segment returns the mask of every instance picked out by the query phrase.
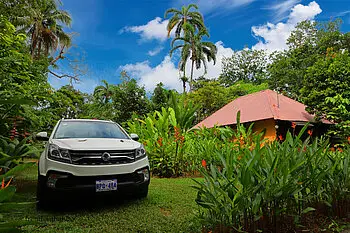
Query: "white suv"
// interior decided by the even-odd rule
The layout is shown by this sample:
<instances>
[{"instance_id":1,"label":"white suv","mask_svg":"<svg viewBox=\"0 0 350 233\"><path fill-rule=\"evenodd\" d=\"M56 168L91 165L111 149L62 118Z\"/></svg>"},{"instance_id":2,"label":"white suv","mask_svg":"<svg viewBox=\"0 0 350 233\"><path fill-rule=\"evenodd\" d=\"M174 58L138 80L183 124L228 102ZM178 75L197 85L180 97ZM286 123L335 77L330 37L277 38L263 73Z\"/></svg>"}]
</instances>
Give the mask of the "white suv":
<instances>
[{"instance_id":1,"label":"white suv","mask_svg":"<svg viewBox=\"0 0 350 233\"><path fill-rule=\"evenodd\" d=\"M128 135L120 125L110 121L79 119L62 119L56 125L50 137L48 137L46 132L37 133L37 139L42 140L48 140L45 149L40 158L38 170L38 183L37 196L38 204L48 204L57 193L76 191L82 191L85 193L116 193L125 192L131 195L139 197L146 197L148 193L148 187L150 180L149 164L145 149L141 143L137 142L138 138L137 134L132 134Z\"/></svg>"}]
</instances>

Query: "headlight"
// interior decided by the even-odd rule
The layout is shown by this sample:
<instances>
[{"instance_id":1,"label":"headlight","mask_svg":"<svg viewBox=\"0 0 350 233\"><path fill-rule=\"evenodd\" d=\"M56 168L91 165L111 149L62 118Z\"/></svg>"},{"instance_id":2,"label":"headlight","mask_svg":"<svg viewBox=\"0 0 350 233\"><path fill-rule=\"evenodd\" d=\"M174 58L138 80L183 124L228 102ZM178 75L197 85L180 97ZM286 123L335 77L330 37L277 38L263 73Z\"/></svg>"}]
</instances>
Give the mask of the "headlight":
<instances>
[{"instance_id":1,"label":"headlight","mask_svg":"<svg viewBox=\"0 0 350 233\"><path fill-rule=\"evenodd\" d=\"M141 145L140 148L136 149L135 156L135 158L136 160L142 158L146 156L146 152L143 145Z\"/></svg>"},{"instance_id":2,"label":"headlight","mask_svg":"<svg viewBox=\"0 0 350 233\"><path fill-rule=\"evenodd\" d=\"M68 150L67 149L63 149L54 144L50 144L49 147L48 156L49 158L54 160L63 162L67 162L71 163L71 158Z\"/></svg>"}]
</instances>

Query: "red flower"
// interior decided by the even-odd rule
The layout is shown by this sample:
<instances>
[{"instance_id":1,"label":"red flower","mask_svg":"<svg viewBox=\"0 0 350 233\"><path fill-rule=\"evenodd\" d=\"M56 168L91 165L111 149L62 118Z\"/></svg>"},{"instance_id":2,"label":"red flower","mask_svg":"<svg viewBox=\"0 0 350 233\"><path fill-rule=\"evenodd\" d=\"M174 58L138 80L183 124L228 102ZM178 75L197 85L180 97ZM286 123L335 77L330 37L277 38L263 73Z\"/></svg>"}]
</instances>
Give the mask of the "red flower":
<instances>
[{"instance_id":1,"label":"red flower","mask_svg":"<svg viewBox=\"0 0 350 233\"><path fill-rule=\"evenodd\" d=\"M205 160L203 158L202 162L201 162L203 167L206 168L207 165Z\"/></svg>"},{"instance_id":2,"label":"red flower","mask_svg":"<svg viewBox=\"0 0 350 233\"><path fill-rule=\"evenodd\" d=\"M308 130L307 132L311 137L313 132L312 130Z\"/></svg>"},{"instance_id":3,"label":"red flower","mask_svg":"<svg viewBox=\"0 0 350 233\"><path fill-rule=\"evenodd\" d=\"M157 142L158 142L159 146L162 147L163 145L162 140L163 142L163 138L161 137L160 137Z\"/></svg>"},{"instance_id":4,"label":"red flower","mask_svg":"<svg viewBox=\"0 0 350 233\"><path fill-rule=\"evenodd\" d=\"M281 142L283 140L283 136L280 134L278 137Z\"/></svg>"},{"instance_id":5,"label":"red flower","mask_svg":"<svg viewBox=\"0 0 350 233\"><path fill-rule=\"evenodd\" d=\"M296 123L292 122L292 126L291 126L294 130L296 127Z\"/></svg>"}]
</instances>

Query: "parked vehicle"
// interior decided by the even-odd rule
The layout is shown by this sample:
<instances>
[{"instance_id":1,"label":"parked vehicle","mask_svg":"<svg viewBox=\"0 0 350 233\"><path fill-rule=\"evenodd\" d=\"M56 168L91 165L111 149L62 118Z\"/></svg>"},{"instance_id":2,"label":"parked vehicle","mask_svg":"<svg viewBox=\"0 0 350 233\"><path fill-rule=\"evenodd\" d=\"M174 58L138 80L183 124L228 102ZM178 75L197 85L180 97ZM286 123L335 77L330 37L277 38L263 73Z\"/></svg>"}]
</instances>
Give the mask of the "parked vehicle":
<instances>
[{"instance_id":1,"label":"parked vehicle","mask_svg":"<svg viewBox=\"0 0 350 233\"><path fill-rule=\"evenodd\" d=\"M142 144L137 141L139 137L135 134L128 135L124 129L118 124L111 121L80 119L62 119L56 125L50 137L48 137L47 132L41 132L37 134L37 139L48 141L44 151L41 155L38 170L38 182L37 197L38 203L42 206L49 204L57 194L73 192L92 193L126 193L141 198L147 196L150 181L149 162L146 152Z\"/></svg>"}]
</instances>

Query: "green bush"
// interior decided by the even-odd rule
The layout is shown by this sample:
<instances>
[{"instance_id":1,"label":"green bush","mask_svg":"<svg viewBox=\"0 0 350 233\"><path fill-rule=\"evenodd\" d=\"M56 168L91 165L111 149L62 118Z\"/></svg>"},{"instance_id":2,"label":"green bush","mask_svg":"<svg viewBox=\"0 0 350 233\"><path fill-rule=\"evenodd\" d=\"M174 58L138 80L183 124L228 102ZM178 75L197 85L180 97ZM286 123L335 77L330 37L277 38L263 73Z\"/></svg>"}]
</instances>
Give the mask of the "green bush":
<instances>
[{"instance_id":1,"label":"green bush","mask_svg":"<svg viewBox=\"0 0 350 233\"><path fill-rule=\"evenodd\" d=\"M227 148L218 152L221 161L218 166L211 164L208 169L202 169L201 173L204 177L204 181L197 184L198 193L196 201L201 208L198 214L202 221L204 229L220 232L242 231L255 232L259 230L265 231L280 232L285 225L291 226L300 224L302 216L315 209L339 216L345 216L350 209L349 195L350 181L349 165L350 149L346 149L342 152L330 152L328 141L321 139L315 139L311 143L310 138L305 141L300 139L306 128L295 138L289 132L284 143L275 142L265 143L260 134L252 134L248 137L240 137L239 143L233 149ZM237 132L245 132L244 127L238 125Z\"/></svg>"}]
</instances>

